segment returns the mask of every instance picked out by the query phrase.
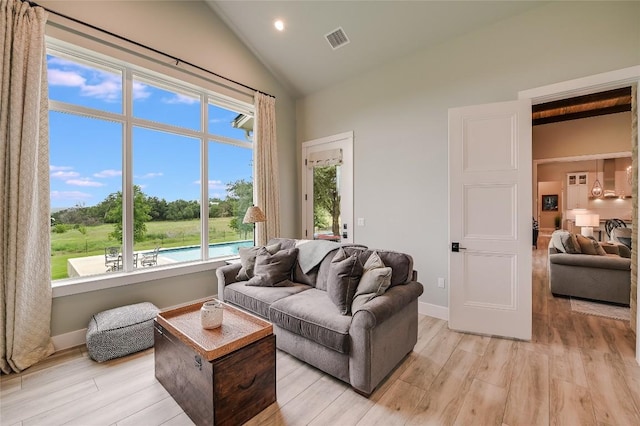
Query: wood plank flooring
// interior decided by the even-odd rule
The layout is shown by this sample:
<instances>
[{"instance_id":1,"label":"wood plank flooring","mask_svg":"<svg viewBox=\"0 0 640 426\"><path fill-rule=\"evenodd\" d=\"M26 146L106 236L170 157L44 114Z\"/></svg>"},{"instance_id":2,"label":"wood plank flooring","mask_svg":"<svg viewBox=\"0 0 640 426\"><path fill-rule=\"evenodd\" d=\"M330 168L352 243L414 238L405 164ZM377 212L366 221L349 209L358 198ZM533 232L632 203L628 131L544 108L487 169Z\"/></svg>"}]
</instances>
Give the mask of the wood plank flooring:
<instances>
[{"instance_id":1,"label":"wood plank flooring","mask_svg":"<svg viewBox=\"0 0 640 426\"><path fill-rule=\"evenodd\" d=\"M554 298L549 294L546 272L546 241L540 241L540 250L534 251L533 304L533 340L526 342L458 333L449 330L445 321L423 316L419 320L419 338L415 349L369 399L357 394L347 385L326 375L283 352L277 352L277 402L249 421L249 425L594 425L640 425L640 370L634 358L635 336L625 322L572 313L567 299ZM190 420L154 377L153 349L99 365L87 358L86 348L79 347L57 353L22 373L0 377L0 425L191 425Z\"/></svg>"}]
</instances>

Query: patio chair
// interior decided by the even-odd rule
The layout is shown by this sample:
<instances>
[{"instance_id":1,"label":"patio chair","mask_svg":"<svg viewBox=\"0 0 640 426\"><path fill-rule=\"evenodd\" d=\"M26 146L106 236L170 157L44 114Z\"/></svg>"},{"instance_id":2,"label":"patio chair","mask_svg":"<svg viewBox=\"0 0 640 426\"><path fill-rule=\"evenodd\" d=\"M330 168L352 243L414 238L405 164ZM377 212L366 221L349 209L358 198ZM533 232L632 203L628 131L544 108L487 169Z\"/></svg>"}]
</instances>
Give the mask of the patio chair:
<instances>
[{"instance_id":1,"label":"patio chair","mask_svg":"<svg viewBox=\"0 0 640 426\"><path fill-rule=\"evenodd\" d=\"M107 267L107 272L111 272L115 271L119 269L120 259L120 247L105 247L105 267Z\"/></svg>"},{"instance_id":2,"label":"patio chair","mask_svg":"<svg viewBox=\"0 0 640 426\"><path fill-rule=\"evenodd\" d=\"M160 247L156 246L152 252L142 253L141 255L142 257L140 262L142 267L153 266L157 265L157 258Z\"/></svg>"}]
</instances>

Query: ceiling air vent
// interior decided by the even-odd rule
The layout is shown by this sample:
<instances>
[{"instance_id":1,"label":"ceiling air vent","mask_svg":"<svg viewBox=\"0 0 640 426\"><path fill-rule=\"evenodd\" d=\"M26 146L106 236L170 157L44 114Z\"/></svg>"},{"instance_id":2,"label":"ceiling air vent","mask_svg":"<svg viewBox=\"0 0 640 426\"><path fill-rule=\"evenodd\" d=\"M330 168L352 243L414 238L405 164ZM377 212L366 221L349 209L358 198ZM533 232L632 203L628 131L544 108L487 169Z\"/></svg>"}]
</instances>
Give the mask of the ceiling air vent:
<instances>
[{"instance_id":1,"label":"ceiling air vent","mask_svg":"<svg viewBox=\"0 0 640 426\"><path fill-rule=\"evenodd\" d=\"M325 35L326 39L332 48L334 50L335 50L349 43L350 41L341 26L333 31Z\"/></svg>"}]
</instances>

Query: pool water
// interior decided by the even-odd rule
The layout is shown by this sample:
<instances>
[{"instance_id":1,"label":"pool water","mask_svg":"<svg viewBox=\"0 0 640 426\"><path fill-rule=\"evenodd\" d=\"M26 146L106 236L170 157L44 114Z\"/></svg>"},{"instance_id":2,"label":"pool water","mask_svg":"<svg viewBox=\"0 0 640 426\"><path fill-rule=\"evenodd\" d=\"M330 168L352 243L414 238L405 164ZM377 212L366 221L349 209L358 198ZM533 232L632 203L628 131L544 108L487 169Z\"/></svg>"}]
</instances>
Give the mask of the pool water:
<instances>
[{"instance_id":1,"label":"pool water","mask_svg":"<svg viewBox=\"0 0 640 426\"><path fill-rule=\"evenodd\" d=\"M226 243L209 244L209 257L210 259L214 258L237 255L240 247L250 247L254 245L254 241L248 240L250 241L238 241ZM179 262L198 260L200 259L200 247L181 247L183 248L161 249L157 255Z\"/></svg>"}]
</instances>

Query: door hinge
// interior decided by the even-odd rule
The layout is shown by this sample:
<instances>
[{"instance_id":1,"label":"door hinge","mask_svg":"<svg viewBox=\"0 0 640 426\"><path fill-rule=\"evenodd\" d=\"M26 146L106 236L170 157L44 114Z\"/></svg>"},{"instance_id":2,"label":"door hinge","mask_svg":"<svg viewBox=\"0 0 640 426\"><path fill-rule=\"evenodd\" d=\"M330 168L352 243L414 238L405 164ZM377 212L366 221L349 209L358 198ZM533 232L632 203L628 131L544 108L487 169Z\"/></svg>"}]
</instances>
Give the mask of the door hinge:
<instances>
[{"instance_id":1,"label":"door hinge","mask_svg":"<svg viewBox=\"0 0 640 426\"><path fill-rule=\"evenodd\" d=\"M308 230L305 230L305 237L309 236L308 235Z\"/></svg>"},{"instance_id":2,"label":"door hinge","mask_svg":"<svg viewBox=\"0 0 640 426\"><path fill-rule=\"evenodd\" d=\"M308 160L306 158L305 160L305 166L309 165L308 164Z\"/></svg>"},{"instance_id":3,"label":"door hinge","mask_svg":"<svg viewBox=\"0 0 640 426\"><path fill-rule=\"evenodd\" d=\"M307 201L307 194L305 194L305 201Z\"/></svg>"}]
</instances>

